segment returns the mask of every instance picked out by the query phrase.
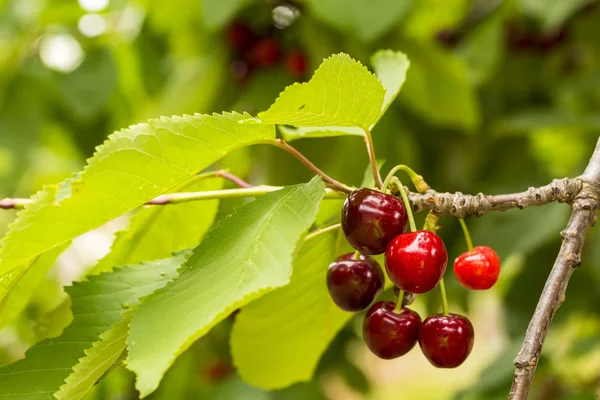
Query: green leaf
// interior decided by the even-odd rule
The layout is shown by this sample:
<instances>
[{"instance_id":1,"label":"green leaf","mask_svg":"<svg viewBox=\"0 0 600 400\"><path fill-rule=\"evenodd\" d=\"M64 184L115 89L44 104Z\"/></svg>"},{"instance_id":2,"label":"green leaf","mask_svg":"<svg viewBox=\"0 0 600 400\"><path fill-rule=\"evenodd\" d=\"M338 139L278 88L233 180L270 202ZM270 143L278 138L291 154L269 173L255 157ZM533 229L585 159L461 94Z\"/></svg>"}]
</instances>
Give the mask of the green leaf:
<instances>
[{"instance_id":1,"label":"green leaf","mask_svg":"<svg viewBox=\"0 0 600 400\"><path fill-rule=\"evenodd\" d=\"M236 318L231 337L231 344L233 360L242 378L252 385L267 389L283 388L297 382L310 380L321 356L340 329L345 325L352 315L337 308L331 300L325 284L328 265L336 257L335 250L338 230L310 237L304 241L294 262L294 270L290 284L266 295L245 307Z\"/></svg>"},{"instance_id":2,"label":"green leaf","mask_svg":"<svg viewBox=\"0 0 600 400\"><path fill-rule=\"evenodd\" d=\"M68 242L50 251L35 259L31 267L13 272L9 272L0 276L0 327L10 324L21 312L25 308L37 289L42 283L46 275L53 265L60 254L68 247Z\"/></svg>"},{"instance_id":3,"label":"green leaf","mask_svg":"<svg viewBox=\"0 0 600 400\"><path fill-rule=\"evenodd\" d=\"M371 130L396 98L406 78L406 74L410 63L405 54L400 52L395 52L391 50L379 50L371 59L371 63L377 77L383 86L385 91L384 99L382 105L380 114L374 123L369 126ZM306 127L292 128L284 126L278 126L285 140L290 141L303 138L324 137L350 135L364 136L365 134L361 128L355 127L341 127L337 126L329 127L325 126L317 127Z\"/></svg>"},{"instance_id":4,"label":"green leaf","mask_svg":"<svg viewBox=\"0 0 600 400\"><path fill-rule=\"evenodd\" d=\"M384 33L389 30L408 12L411 7L412 1L382 0L378 1L375 6L367 1L361 0L308 0L308 5L316 17L334 26L347 34L354 35L361 40L367 42L376 39Z\"/></svg>"},{"instance_id":5,"label":"green leaf","mask_svg":"<svg viewBox=\"0 0 600 400\"><path fill-rule=\"evenodd\" d=\"M210 0L202 0L201 2L203 22L208 29L212 30L216 30L220 29L234 17L241 8L248 4L251 0L222 0L218 1Z\"/></svg>"},{"instance_id":6,"label":"green leaf","mask_svg":"<svg viewBox=\"0 0 600 400\"><path fill-rule=\"evenodd\" d=\"M4 237L0 251L0 275L11 273L21 273L35 257L142 205L153 198L178 186L234 149L262 141L274 137L274 128L268 125L242 124L237 122L249 115L229 114L207 116L198 114L194 116L163 118L134 126L114 134L100 147L83 172L57 186L48 187L35 195L33 203L20 212L9 233Z\"/></svg>"},{"instance_id":7,"label":"green leaf","mask_svg":"<svg viewBox=\"0 0 600 400\"><path fill-rule=\"evenodd\" d=\"M77 364L73 367L73 372L66 378L65 383L55 395L55 398L59 400L78 400L85 396L92 388L95 384L104 374L121 356L126 347L126 341L128 333L128 325L131 319L130 315L117 323L110 329L99 336L100 341L93 343L92 347L85 351L86 356L80 359Z\"/></svg>"},{"instance_id":8,"label":"green leaf","mask_svg":"<svg viewBox=\"0 0 600 400\"><path fill-rule=\"evenodd\" d=\"M205 200L201 201L174 204L163 207L145 207L139 210L131 219L128 227L117 235L110 252L88 273L93 274L109 271L115 266L120 265L131 264L165 258L176 252L196 246L212 225L218 210L219 200ZM222 179L204 179L184 186L186 188L176 191L185 192L217 190L222 188Z\"/></svg>"},{"instance_id":9,"label":"green leaf","mask_svg":"<svg viewBox=\"0 0 600 400\"><path fill-rule=\"evenodd\" d=\"M457 51L459 55L469 67L470 80L478 86L484 83L488 80L499 65L505 51L505 43L504 16L502 10L495 12L476 26L472 30L459 45Z\"/></svg>"},{"instance_id":10,"label":"green leaf","mask_svg":"<svg viewBox=\"0 0 600 400\"><path fill-rule=\"evenodd\" d=\"M475 90L469 79L468 72L465 64L457 57L450 53L445 52L426 42L419 42L406 45L406 52L411 62L411 67L405 84L399 98L405 104L433 124L444 126L452 126L472 130L478 126L480 118L478 105Z\"/></svg>"},{"instance_id":11,"label":"green leaf","mask_svg":"<svg viewBox=\"0 0 600 400\"><path fill-rule=\"evenodd\" d=\"M369 127L378 120L384 99L385 91L380 81L361 64L345 54L340 53L324 60L309 82L303 83L296 83L286 88L267 111L258 114L263 123L292 125L299 127L329 126L358 127Z\"/></svg>"},{"instance_id":12,"label":"green leaf","mask_svg":"<svg viewBox=\"0 0 600 400\"><path fill-rule=\"evenodd\" d=\"M186 258L182 254L172 258L135 266L120 268L112 272L90 277L88 281L77 283L66 289L72 300L73 321L58 338L43 341L30 349L26 354L26 358L10 365L0 368L0 397L7 399L24 400L50 400L64 382L81 358L86 356L86 350L93 349L87 354L94 354L93 344L100 339L100 335L109 330L121 320L124 310L136 304L142 296L146 296L161 287L176 276L176 271ZM87 380L88 385L94 383Z\"/></svg>"},{"instance_id":13,"label":"green leaf","mask_svg":"<svg viewBox=\"0 0 600 400\"><path fill-rule=\"evenodd\" d=\"M233 311L269 291L288 283L291 275L292 256L298 239L309 227L314 220L320 200L324 197L324 183L316 176L310 183L288 187L264 196L244 205L212 229L180 272L180 277L145 300L133 317L128 345L128 367L138 375L136 387L144 397L156 389L163 375L177 356Z\"/></svg>"},{"instance_id":14,"label":"green leaf","mask_svg":"<svg viewBox=\"0 0 600 400\"><path fill-rule=\"evenodd\" d=\"M518 0L517 2L524 12L542 21L544 25L544 30L551 30L559 28L561 25L583 6L591 2L588 0L555 1L541 0Z\"/></svg>"}]
</instances>

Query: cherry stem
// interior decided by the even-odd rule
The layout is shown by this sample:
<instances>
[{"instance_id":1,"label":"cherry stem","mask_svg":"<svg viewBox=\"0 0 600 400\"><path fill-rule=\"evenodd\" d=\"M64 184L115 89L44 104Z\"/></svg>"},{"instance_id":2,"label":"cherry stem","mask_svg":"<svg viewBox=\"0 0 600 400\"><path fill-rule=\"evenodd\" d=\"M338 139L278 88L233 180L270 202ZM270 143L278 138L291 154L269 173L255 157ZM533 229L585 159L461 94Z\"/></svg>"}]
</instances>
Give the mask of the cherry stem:
<instances>
[{"instance_id":1,"label":"cherry stem","mask_svg":"<svg viewBox=\"0 0 600 400\"><path fill-rule=\"evenodd\" d=\"M353 255L352 259L355 260L359 260L361 255L361 254L357 249Z\"/></svg>"},{"instance_id":2,"label":"cherry stem","mask_svg":"<svg viewBox=\"0 0 600 400\"><path fill-rule=\"evenodd\" d=\"M331 177L324 172L309 160L299 151L281 139L273 139L271 140L267 140L261 143L273 145L286 151L297 159L310 170L321 177L329 188L348 194L352 193L352 189Z\"/></svg>"},{"instance_id":3,"label":"cherry stem","mask_svg":"<svg viewBox=\"0 0 600 400\"><path fill-rule=\"evenodd\" d=\"M305 240L308 240L318 235L337 230L341 228L341 224L337 223L338 224L331 225L326 227L313 230L313 231L306 235Z\"/></svg>"},{"instance_id":4,"label":"cherry stem","mask_svg":"<svg viewBox=\"0 0 600 400\"><path fill-rule=\"evenodd\" d=\"M374 144L370 130L366 128L362 128L365 133L365 141L370 162L375 183L377 188L382 188L383 184L375 154Z\"/></svg>"},{"instance_id":5,"label":"cherry stem","mask_svg":"<svg viewBox=\"0 0 600 400\"><path fill-rule=\"evenodd\" d=\"M401 289L398 294L398 296L395 309L394 311L397 313L400 313L403 307L404 295L404 290Z\"/></svg>"},{"instance_id":6,"label":"cherry stem","mask_svg":"<svg viewBox=\"0 0 600 400\"><path fill-rule=\"evenodd\" d=\"M472 253L473 251L473 245L469 231L464 219L460 218L459 221L461 225L465 238L468 249L468 251Z\"/></svg>"},{"instance_id":7,"label":"cherry stem","mask_svg":"<svg viewBox=\"0 0 600 400\"><path fill-rule=\"evenodd\" d=\"M448 316L449 315L447 298L445 286L444 279L442 278L439 283L440 290L442 299L442 307L444 316Z\"/></svg>"},{"instance_id":8,"label":"cherry stem","mask_svg":"<svg viewBox=\"0 0 600 400\"><path fill-rule=\"evenodd\" d=\"M254 186L246 182L240 178L230 173L226 170L218 170L214 172L214 176L222 178L228 180L232 182L238 186L244 188L249 188Z\"/></svg>"},{"instance_id":9,"label":"cherry stem","mask_svg":"<svg viewBox=\"0 0 600 400\"><path fill-rule=\"evenodd\" d=\"M419 193L423 193L430 188L421 175L417 174L414 170L409 167L405 165L398 165L393 168L390 171L387 175L382 187L382 191L386 191L393 177L397 172L401 170L407 173Z\"/></svg>"},{"instance_id":10,"label":"cherry stem","mask_svg":"<svg viewBox=\"0 0 600 400\"><path fill-rule=\"evenodd\" d=\"M404 187L400 181L398 187L399 188L402 199L408 216L409 224L411 231L411 232L415 232L417 230L416 227L412 210L407 194Z\"/></svg>"}]
</instances>

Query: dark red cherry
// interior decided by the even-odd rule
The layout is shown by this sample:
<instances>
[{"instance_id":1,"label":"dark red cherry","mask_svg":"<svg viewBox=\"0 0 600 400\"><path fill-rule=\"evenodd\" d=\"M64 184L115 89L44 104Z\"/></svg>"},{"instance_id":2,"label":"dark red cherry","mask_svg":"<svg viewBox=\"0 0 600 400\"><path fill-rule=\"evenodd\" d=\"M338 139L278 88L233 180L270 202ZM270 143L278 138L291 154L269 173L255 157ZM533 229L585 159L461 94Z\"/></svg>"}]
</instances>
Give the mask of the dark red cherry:
<instances>
[{"instance_id":1,"label":"dark red cherry","mask_svg":"<svg viewBox=\"0 0 600 400\"><path fill-rule=\"evenodd\" d=\"M417 342L421 320L419 314L405 307L398 312L395 311L396 304L392 302L378 302L370 308L363 322L363 333L364 339L368 347L374 354L383 359L391 359L396 358L405 354L411 350Z\"/></svg>"},{"instance_id":2,"label":"dark red cherry","mask_svg":"<svg viewBox=\"0 0 600 400\"><path fill-rule=\"evenodd\" d=\"M337 260L330 264L327 275L327 285L332 299L342 310L356 312L366 309L381 292L384 285L384 275L383 271L377 262L370 257L361 255L360 259L356 260L353 259L353 254L348 254L338 258Z\"/></svg>"},{"instance_id":3,"label":"dark red cherry","mask_svg":"<svg viewBox=\"0 0 600 400\"><path fill-rule=\"evenodd\" d=\"M278 62L280 58L281 54L281 49L278 43L272 38L267 37L259 40L252 48L248 54L248 58L252 65L259 67L266 67L271 66Z\"/></svg>"},{"instance_id":4,"label":"dark red cherry","mask_svg":"<svg viewBox=\"0 0 600 400\"><path fill-rule=\"evenodd\" d=\"M462 364L469 355L472 349L474 341L474 330L470 321L464 316L453 314L446 316L442 314L437 314L429 317L422 323L419 334L419 343L425 357L429 360L431 364L439 368L454 368Z\"/></svg>"},{"instance_id":5,"label":"dark red cherry","mask_svg":"<svg viewBox=\"0 0 600 400\"><path fill-rule=\"evenodd\" d=\"M294 50L287 56L286 63L286 67L289 74L293 77L297 78L301 78L305 76L307 71L306 64L306 58L303 52L299 50Z\"/></svg>"},{"instance_id":6,"label":"dark red cherry","mask_svg":"<svg viewBox=\"0 0 600 400\"><path fill-rule=\"evenodd\" d=\"M388 243L396 236L406 230L408 220L406 210L401 200L396 197L366 188L360 188L350 194L343 205L341 221L343 230L350 245L363 254L380 254L384 252Z\"/></svg>"},{"instance_id":7,"label":"dark red cherry","mask_svg":"<svg viewBox=\"0 0 600 400\"><path fill-rule=\"evenodd\" d=\"M248 26L242 23L238 22L234 22L228 27L226 32L227 40L232 48L234 48L239 54L243 54L250 50L254 45L257 41L257 37L251 30Z\"/></svg>"},{"instance_id":8,"label":"dark red cherry","mask_svg":"<svg viewBox=\"0 0 600 400\"><path fill-rule=\"evenodd\" d=\"M445 272L448 258L445 246L441 238L431 231L423 230L399 235L388 244L385 256L385 265L389 278L395 285L408 292L420 294L427 292L434 288L442 278Z\"/></svg>"},{"instance_id":9,"label":"dark red cherry","mask_svg":"<svg viewBox=\"0 0 600 400\"><path fill-rule=\"evenodd\" d=\"M475 246L472 252L466 252L457 257L454 262L454 272L459 282L465 287L472 290L485 290L490 288L497 282L500 271L500 259L494 250L486 246Z\"/></svg>"}]
</instances>

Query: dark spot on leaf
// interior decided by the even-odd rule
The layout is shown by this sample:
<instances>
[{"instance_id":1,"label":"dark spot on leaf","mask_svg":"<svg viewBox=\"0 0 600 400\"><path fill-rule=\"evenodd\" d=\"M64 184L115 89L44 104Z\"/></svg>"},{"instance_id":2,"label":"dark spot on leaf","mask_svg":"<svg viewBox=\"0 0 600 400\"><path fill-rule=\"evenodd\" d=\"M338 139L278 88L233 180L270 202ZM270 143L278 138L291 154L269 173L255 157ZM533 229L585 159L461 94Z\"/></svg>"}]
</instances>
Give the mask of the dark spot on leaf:
<instances>
[{"instance_id":1,"label":"dark spot on leaf","mask_svg":"<svg viewBox=\"0 0 600 400\"><path fill-rule=\"evenodd\" d=\"M301 105L298 109L298 111L299 111L305 108L306 106L306 104Z\"/></svg>"}]
</instances>

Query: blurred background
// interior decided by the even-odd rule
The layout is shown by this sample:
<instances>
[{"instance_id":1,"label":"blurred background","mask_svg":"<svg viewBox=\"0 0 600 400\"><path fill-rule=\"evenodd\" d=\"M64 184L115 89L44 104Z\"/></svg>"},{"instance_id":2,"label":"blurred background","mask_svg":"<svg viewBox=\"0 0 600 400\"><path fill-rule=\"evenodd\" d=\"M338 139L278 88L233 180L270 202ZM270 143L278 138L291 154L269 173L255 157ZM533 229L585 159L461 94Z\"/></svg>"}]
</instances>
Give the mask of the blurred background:
<instances>
[{"instance_id":1,"label":"blurred background","mask_svg":"<svg viewBox=\"0 0 600 400\"><path fill-rule=\"evenodd\" d=\"M383 173L399 162L415 168L439 191L500 193L518 191L582 172L600 131L600 4L589 0L321 0L287 1L257 0L0 0L0 197L29 196L45 184L56 183L80 169L110 132L161 115L237 110L254 114L267 108L286 84L308 79L324 57L343 51L367 65L372 52L383 48L404 51L412 62L402 92L373 133L378 157L386 161ZM399 360L383 361L370 354L360 340L360 315L344 328L323 357L313 381L275 392L266 392L244 385L231 365L228 342L231 320L224 321L180 358L151 399L345 399L450 399L465 400L506 398L512 378L513 361L560 243L559 232L568 220L568 205L553 204L540 208L510 211L467 220L475 243L492 246L503 260L500 282L489 292L467 292L447 273L451 311L466 313L475 324L477 338L472 356L457 370L436 370L416 349ZM532 399L594 399L600 392L600 234L596 228L588 238L582 265L574 275L564 304L556 316L538 368ZM69 305L61 286L79 278L109 249L118 221L79 238L61 257L18 322L0 330L0 364L18 359L32 343L59 334L69 319ZM287 184L308 181L310 174L285 152L260 145L231 154L220 164L253 183ZM360 184L368 162L362 139L353 137L299 140L295 145L329 174L351 185ZM133 376L123 368L117 368L100 383L87 399L134 399ZM451 260L466 249L457 220L441 218L442 231ZM415 307L423 316L440 310L436 291L418 298ZM0 234L4 233L15 212L1 211ZM238 203L224 200L219 215L226 215Z\"/></svg>"}]
</instances>

